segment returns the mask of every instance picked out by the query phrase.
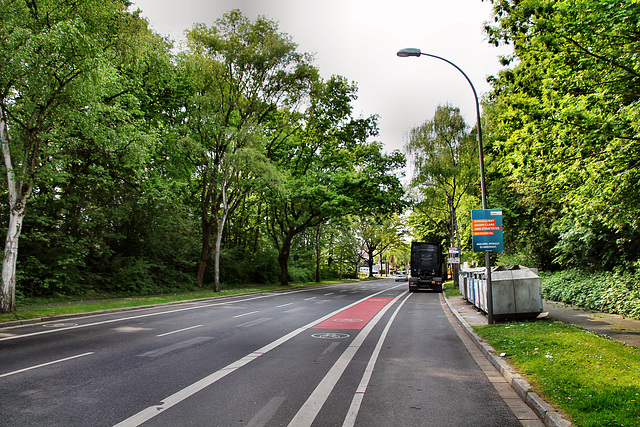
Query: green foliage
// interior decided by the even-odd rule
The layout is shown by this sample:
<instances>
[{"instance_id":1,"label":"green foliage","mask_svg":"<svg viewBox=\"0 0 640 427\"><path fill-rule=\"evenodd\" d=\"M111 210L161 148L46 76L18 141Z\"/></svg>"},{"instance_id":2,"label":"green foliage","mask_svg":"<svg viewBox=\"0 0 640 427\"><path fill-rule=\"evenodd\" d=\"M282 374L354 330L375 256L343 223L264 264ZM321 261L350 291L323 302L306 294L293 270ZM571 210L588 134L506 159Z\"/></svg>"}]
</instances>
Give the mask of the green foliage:
<instances>
[{"instance_id":1,"label":"green foliage","mask_svg":"<svg viewBox=\"0 0 640 427\"><path fill-rule=\"evenodd\" d=\"M222 251L220 259L221 265L220 279L223 284L228 285L234 285L250 283L263 284L272 284L277 283L278 272L277 257L277 253L268 245L263 244L255 252L248 248L240 246L231 247Z\"/></svg>"},{"instance_id":2,"label":"green foliage","mask_svg":"<svg viewBox=\"0 0 640 427\"><path fill-rule=\"evenodd\" d=\"M545 298L599 311L616 314L631 318L640 319L640 278L638 274L629 272L621 273L587 273L577 270L567 270L553 273L541 273L542 294Z\"/></svg>"},{"instance_id":3,"label":"green foliage","mask_svg":"<svg viewBox=\"0 0 640 427\"><path fill-rule=\"evenodd\" d=\"M412 179L412 185L417 186L427 183L443 187L457 204L460 198L468 191L469 187L477 183L479 175L478 162L478 142L461 115L459 109L448 105L439 105L432 119L427 121L422 125L412 130L405 148L412 161L414 172Z\"/></svg>"},{"instance_id":4,"label":"green foliage","mask_svg":"<svg viewBox=\"0 0 640 427\"><path fill-rule=\"evenodd\" d=\"M574 267L610 270L619 265L632 265L640 256L638 249L640 184L638 186L640 148L638 132L640 74L637 67L640 42L636 23L640 16L640 4L634 0L616 1L612 0L512 1L494 1L494 25L487 25L487 33L494 44L506 43L513 46L514 56L503 60L514 67L502 71L493 81L494 90L488 106L488 142L491 167L491 191L505 211L505 221L512 220L514 245L506 250L532 252L542 268Z\"/></svg>"},{"instance_id":5,"label":"green foliage","mask_svg":"<svg viewBox=\"0 0 640 427\"><path fill-rule=\"evenodd\" d=\"M433 118L422 125L413 129L405 149L413 165L412 187L420 189L408 222L413 231L413 236L416 240L441 243L445 246L460 246L465 260L472 261L470 235L470 212L472 208L478 208L481 199L478 191L479 177L478 143L474 131L467 125L458 108L448 105L442 105L437 108Z\"/></svg>"},{"instance_id":6,"label":"green foliage","mask_svg":"<svg viewBox=\"0 0 640 427\"><path fill-rule=\"evenodd\" d=\"M488 341L498 353L505 353L518 370L523 373L536 391L569 415L576 426L626 426L637 425L640 414L640 350L590 333L574 326L558 322L539 322L501 324L475 328L480 336Z\"/></svg>"},{"instance_id":7,"label":"green foliage","mask_svg":"<svg viewBox=\"0 0 640 427\"><path fill-rule=\"evenodd\" d=\"M197 283L201 287L210 252L214 250L214 289L219 290L220 245L226 222L246 196L265 187L278 186L279 177L264 150L263 128L270 118L270 114L277 109L288 110L297 99L306 95L317 76L317 71L310 63L310 56L297 52L295 44L284 34L279 33L276 23L260 16L253 23L242 15L238 9L226 13L212 28L198 23L187 34L189 50L181 59L181 72L191 88L190 96L184 100L185 125L181 130L184 136L195 143L196 148L193 162L198 174L193 183L198 186L198 204L202 227L202 248L198 270Z\"/></svg>"},{"instance_id":8,"label":"green foliage","mask_svg":"<svg viewBox=\"0 0 640 427\"><path fill-rule=\"evenodd\" d=\"M353 119L351 102L355 99L357 88L341 77L335 76L326 81L318 81L312 88L309 106L290 126L288 136L269 147L269 157L279 168L283 176L282 187L265 191L264 196L270 213L267 219L267 231L279 253L282 285L286 285L289 275L287 271L293 238L312 227L353 214L366 215L373 212L386 213L400 210L404 205L402 198L404 192L397 172L404 164L404 156L398 152L384 154L381 143L369 140L377 133L375 116L364 119ZM276 115L270 126L277 126L288 116Z\"/></svg>"}]
</instances>

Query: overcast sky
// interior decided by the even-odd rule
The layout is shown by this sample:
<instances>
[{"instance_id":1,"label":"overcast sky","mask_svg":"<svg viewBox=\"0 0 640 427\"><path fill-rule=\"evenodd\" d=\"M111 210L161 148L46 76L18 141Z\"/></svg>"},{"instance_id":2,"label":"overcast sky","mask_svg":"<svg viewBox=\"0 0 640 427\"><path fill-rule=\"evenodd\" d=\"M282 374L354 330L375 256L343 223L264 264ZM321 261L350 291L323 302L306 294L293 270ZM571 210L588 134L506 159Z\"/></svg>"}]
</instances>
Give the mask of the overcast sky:
<instances>
[{"instance_id":1,"label":"overcast sky","mask_svg":"<svg viewBox=\"0 0 640 427\"><path fill-rule=\"evenodd\" d=\"M445 58L457 64L471 79L480 97L491 89L485 78L501 70L498 56L507 52L489 45L482 30L484 21L491 21L491 3L486 0L331 0L134 0L135 7L141 9L155 31L176 41L184 40L184 31L198 21L210 26L228 10L239 9L253 21L259 14L278 22L280 31L291 36L301 52L313 53L321 74L325 78L338 74L357 84L359 89L354 111L356 116L379 115L380 139L388 150L403 148L408 130L432 118L438 104L449 103L459 108L468 123L475 124L475 105L470 86L457 70L445 62L427 57L398 58L395 52L406 47L414 47Z\"/></svg>"}]
</instances>

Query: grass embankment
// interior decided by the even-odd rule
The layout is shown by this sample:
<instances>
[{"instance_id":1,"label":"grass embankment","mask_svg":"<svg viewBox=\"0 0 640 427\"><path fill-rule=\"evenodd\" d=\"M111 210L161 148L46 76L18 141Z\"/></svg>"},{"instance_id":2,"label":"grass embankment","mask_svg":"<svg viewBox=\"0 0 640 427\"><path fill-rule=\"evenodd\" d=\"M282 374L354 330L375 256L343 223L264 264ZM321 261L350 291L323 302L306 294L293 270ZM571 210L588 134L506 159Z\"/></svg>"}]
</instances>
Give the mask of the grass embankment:
<instances>
[{"instance_id":1,"label":"grass embankment","mask_svg":"<svg viewBox=\"0 0 640 427\"><path fill-rule=\"evenodd\" d=\"M28 306L18 307L18 311L14 313L0 314L0 322L4 322L51 317L116 309L160 304L184 301L249 293L291 289L295 287L302 287L335 283L339 283L358 280L345 279L340 281L323 281L319 283L314 282L293 284L287 287L272 285L258 285L242 288L236 288L224 289L217 293L210 290L204 290L200 292L143 297L105 298L84 300L76 298L58 298L50 300L39 299L35 307Z\"/></svg>"},{"instance_id":2,"label":"grass embankment","mask_svg":"<svg viewBox=\"0 0 640 427\"><path fill-rule=\"evenodd\" d=\"M640 350L589 332L579 327L559 322L539 320L532 322L511 322L474 328L477 334L489 343L499 354L504 353L512 366L525 376L536 392L570 417L576 426L640 426ZM447 297L461 295L451 284L445 290Z\"/></svg>"},{"instance_id":3,"label":"grass embankment","mask_svg":"<svg viewBox=\"0 0 640 427\"><path fill-rule=\"evenodd\" d=\"M559 322L537 321L499 324L475 328L477 333L499 353L506 353L510 363L525 375L536 392L569 415L576 426L640 426L640 350L594 334L575 326Z\"/></svg>"}]
</instances>

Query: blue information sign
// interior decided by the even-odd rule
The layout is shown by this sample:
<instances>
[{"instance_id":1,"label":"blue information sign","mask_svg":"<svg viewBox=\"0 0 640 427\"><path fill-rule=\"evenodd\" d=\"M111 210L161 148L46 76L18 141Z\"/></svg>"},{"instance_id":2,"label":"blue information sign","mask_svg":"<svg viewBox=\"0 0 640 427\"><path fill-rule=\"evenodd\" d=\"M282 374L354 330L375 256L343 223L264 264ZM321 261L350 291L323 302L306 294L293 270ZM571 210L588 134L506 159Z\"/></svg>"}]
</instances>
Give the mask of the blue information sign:
<instances>
[{"instance_id":1,"label":"blue information sign","mask_svg":"<svg viewBox=\"0 0 640 427\"><path fill-rule=\"evenodd\" d=\"M472 222L472 239L474 252L499 252L503 251L502 209L479 209L477 210L472 210L471 216Z\"/></svg>"}]
</instances>

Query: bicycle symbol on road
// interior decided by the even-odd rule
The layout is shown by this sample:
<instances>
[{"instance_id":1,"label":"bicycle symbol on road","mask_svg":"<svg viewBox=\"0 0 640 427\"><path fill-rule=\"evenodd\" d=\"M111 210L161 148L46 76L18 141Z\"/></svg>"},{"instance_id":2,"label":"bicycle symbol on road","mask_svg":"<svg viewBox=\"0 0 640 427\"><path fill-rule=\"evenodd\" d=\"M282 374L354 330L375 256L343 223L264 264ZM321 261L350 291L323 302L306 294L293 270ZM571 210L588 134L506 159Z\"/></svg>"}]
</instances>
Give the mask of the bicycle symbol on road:
<instances>
[{"instance_id":1,"label":"bicycle symbol on road","mask_svg":"<svg viewBox=\"0 0 640 427\"><path fill-rule=\"evenodd\" d=\"M342 339L347 338L351 335L347 334L341 333L316 333L318 334L313 334L312 337L322 339Z\"/></svg>"}]
</instances>

